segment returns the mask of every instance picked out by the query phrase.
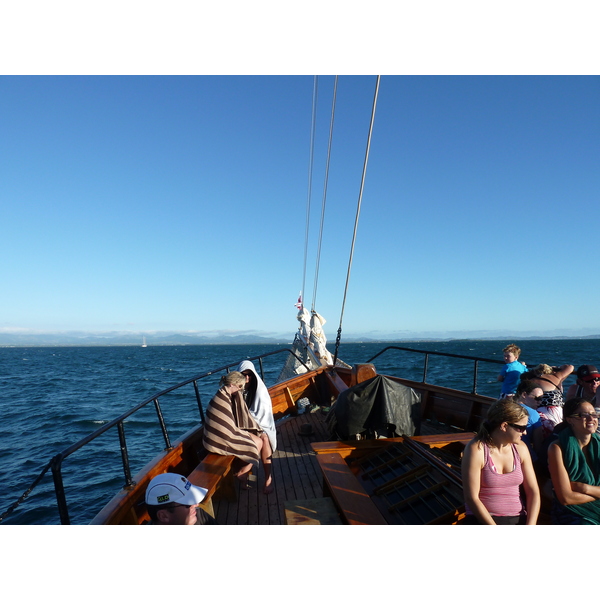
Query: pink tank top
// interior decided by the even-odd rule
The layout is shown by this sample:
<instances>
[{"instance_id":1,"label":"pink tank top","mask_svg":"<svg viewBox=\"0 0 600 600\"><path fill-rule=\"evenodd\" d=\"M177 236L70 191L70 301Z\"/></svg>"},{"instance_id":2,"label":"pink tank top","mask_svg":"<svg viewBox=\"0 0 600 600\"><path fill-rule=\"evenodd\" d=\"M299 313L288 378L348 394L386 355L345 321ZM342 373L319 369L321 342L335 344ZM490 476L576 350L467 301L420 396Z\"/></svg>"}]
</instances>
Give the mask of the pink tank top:
<instances>
[{"instance_id":1,"label":"pink tank top","mask_svg":"<svg viewBox=\"0 0 600 600\"><path fill-rule=\"evenodd\" d=\"M509 473L501 474L497 472L489 453L489 447L483 443L485 463L481 473L481 484L479 494L479 498L492 516L515 516L522 513L523 507L520 497L519 488L523 481L522 465L516 445L512 443L514 470ZM473 514L467 504L466 514Z\"/></svg>"}]
</instances>

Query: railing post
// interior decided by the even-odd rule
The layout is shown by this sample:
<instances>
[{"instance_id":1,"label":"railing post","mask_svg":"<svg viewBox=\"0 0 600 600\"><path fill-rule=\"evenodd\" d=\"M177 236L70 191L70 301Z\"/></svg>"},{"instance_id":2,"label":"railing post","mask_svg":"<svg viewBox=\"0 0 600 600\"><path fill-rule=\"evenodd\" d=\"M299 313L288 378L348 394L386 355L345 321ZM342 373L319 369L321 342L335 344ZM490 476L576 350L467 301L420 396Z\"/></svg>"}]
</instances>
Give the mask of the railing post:
<instances>
[{"instance_id":1,"label":"railing post","mask_svg":"<svg viewBox=\"0 0 600 600\"><path fill-rule=\"evenodd\" d=\"M475 359L474 364L474 371L473 390L473 394L476 394L477 392L478 369L478 367L479 361Z\"/></svg>"},{"instance_id":2,"label":"railing post","mask_svg":"<svg viewBox=\"0 0 600 600\"><path fill-rule=\"evenodd\" d=\"M157 414L167 451L172 449L164 419L159 405L158 398L192 382L193 381L202 421L204 421L204 413L197 384L197 380L224 370L229 374L231 365L227 365L187 380L169 388L135 406L118 417L100 427L95 431L65 449L54 457L47 465L31 487L11 509L10 512L27 497L32 490L42 479L50 468L52 471L57 504L61 523L66 525L70 524L70 520L61 470L63 461L72 454L116 426L118 430L123 465L126 483L126 487L134 485L131 475L123 423L125 419L150 403L154 402ZM259 360L261 375L264 381L264 371L262 358L281 353L288 353L294 356L306 369L310 370L304 359L289 348L284 348L255 357L249 358L247 360ZM0 521L11 513L4 512L0 517Z\"/></svg>"},{"instance_id":3,"label":"railing post","mask_svg":"<svg viewBox=\"0 0 600 600\"><path fill-rule=\"evenodd\" d=\"M124 429L122 420L117 425L120 443L120 447L125 478L126 481L125 486L126 488L131 487L134 485L131 475L126 444Z\"/></svg>"},{"instance_id":4,"label":"railing post","mask_svg":"<svg viewBox=\"0 0 600 600\"><path fill-rule=\"evenodd\" d=\"M429 355L427 352L425 355L424 367L423 378L422 382L425 383L426 383L426 379L428 367L428 361Z\"/></svg>"},{"instance_id":5,"label":"railing post","mask_svg":"<svg viewBox=\"0 0 600 600\"><path fill-rule=\"evenodd\" d=\"M60 519L62 525L70 525L70 521L62 477L61 468L63 458L63 454L61 453L54 457L51 468L52 472Z\"/></svg>"},{"instance_id":6,"label":"railing post","mask_svg":"<svg viewBox=\"0 0 600 600\"><path fill-rule=\"evenodd\" d=\"M264 382L264 374L262 357L259 357L259 366L260 368L261 378Z\"/></svg>"},{"instance_id":7,"label":"railing post","mask_svg":"<svg viewBox=\"0 0 600 600\"><path fill-rule=\"evenodd\" d=\"M168 434L163 416L159 405L158 398L154 398L154 402L158 418L161 428L165 442L167 451L171 446Z\"/></svg>"},{"instance_id":8,"label":"railing post","mask_svg":"<svg viewBox=\"0 0 600 600\"><path fill-rule=\"evenodd\" d=\"M193 384L196 397L199 409L202 425L204 422L204 415L203 408L201 402L201 398L196 380L194 380Z\"/></svg>"}]
</instances>

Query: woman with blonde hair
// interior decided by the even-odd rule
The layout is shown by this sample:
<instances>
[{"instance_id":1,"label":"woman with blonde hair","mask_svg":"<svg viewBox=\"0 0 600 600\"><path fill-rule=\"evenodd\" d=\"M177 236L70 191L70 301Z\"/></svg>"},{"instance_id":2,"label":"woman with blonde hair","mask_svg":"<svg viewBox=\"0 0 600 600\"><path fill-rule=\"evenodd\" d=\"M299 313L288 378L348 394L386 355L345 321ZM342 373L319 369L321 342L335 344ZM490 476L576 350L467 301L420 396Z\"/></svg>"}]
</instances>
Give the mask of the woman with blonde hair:
<instances>
[{"instance_id":1,"label":"woman with blonde hair","mask_svg":"<svg viewBox=\"0 0 600 600\"><path fill-rule=\"evenodd\" d=\"M540 494L530 454L526 445L521 439L526 430L528 419L527 410L512 399L501 399L491 405L478 433L466 447L462 461L462 476L467 516L464 524L536 524L540 509ZM520 484L524 487L526 502L524 507L520 495Z\"/></svg>"},{"instance_id":2,"label":"woman with blonde hair","mask_svg":"<svg viewBox=\"0 0 600 600\"><path fill-rule=\"evenodd\" d=\"M574 371L574 366L566 364L559 367L552 367L543 363L530 370L523 379L529 379L538 385L542 390L543 394L540 400L540 405L537 409L541 416L544 436L545 439L551 434L555 426L563 420L563 412L562 408L564 404L563 389L563 382Z\"/></svg>"}]
</instances>

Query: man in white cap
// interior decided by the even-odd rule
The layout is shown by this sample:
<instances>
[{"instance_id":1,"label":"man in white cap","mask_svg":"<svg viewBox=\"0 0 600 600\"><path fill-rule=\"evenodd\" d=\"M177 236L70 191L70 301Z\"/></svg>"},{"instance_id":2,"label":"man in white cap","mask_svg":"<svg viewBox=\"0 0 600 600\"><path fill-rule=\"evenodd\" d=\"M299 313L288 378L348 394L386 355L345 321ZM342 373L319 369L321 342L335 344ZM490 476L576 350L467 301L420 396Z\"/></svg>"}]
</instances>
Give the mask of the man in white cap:
<instances>
[{"instance_id":1,"label":"man in white cap","mask_svg":"<svg viewBox=\"0 0 600 600\"><path fill-rule=\"evenodd\" d=\"M151 520L151 524L184 525L192 525L217 524L216 520L197 505L205 498L207 490L191 484L188 479L181 475L174 473L164 473L153 478L146 490L145 500Z\"/></svg>"}]
</instances>

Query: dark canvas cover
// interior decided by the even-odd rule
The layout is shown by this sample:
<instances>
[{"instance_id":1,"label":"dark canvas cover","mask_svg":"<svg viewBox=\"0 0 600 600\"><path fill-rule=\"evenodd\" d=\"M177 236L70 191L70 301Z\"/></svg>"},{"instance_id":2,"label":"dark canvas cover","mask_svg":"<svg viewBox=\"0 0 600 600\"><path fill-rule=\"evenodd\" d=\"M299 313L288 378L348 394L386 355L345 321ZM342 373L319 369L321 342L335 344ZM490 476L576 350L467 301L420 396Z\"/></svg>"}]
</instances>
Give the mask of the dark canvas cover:
<instances>
[{"instance_id":1,"label":"dark canvas cover","mask_svg":"<svg viewBox=\"0 0 600 600\"><path fill-rule=\"evenodd\" d=\"M352 387L339 394L338 398L331 409L329 422L330 431L342 439L346 439L357 434L367 433L367 435L387 430L390 437L418 435L420 431L420 395L413 389L403 385L383 375L378 375L373 378Z\"/></svg>"}]
</instances>

